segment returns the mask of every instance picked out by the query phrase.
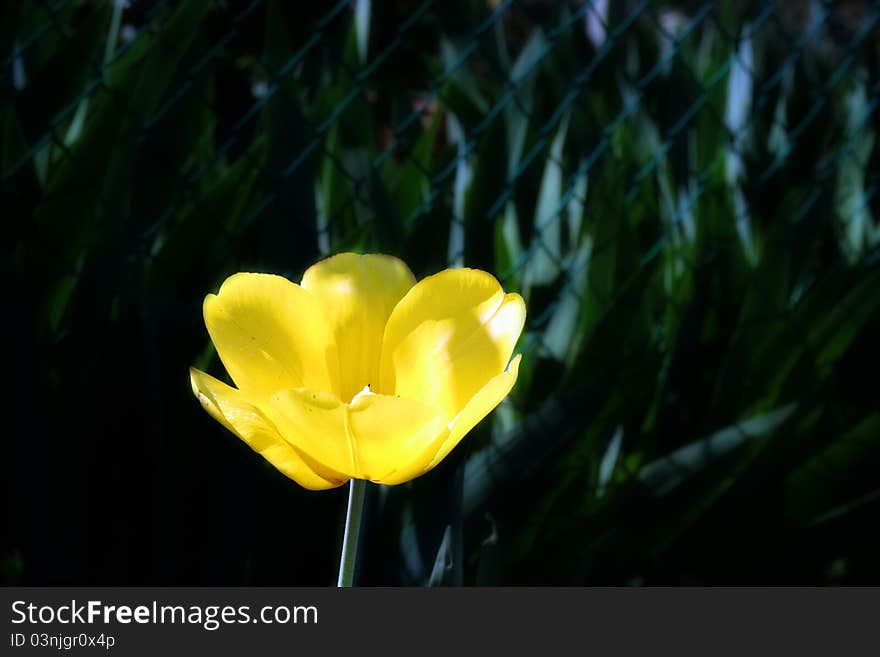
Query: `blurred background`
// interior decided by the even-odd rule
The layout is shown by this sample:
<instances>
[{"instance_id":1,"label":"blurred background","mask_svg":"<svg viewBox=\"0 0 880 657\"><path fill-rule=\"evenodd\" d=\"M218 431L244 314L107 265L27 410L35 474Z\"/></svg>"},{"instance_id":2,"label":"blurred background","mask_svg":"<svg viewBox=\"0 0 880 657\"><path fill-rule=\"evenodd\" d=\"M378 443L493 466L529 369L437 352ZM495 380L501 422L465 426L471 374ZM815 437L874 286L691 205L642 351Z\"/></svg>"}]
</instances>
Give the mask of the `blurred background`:
<instances>
[{"instance_id":1,"label":"blurred background","mask_svg":"<svg viewBox=\"0 0 880 657\"><path fill-rule=\"evenodd\" d=\"M190 364L225 377L202 322L201 299L233 271L273 271L296 281L314 260L339 251L384 252L404 258L419 278L451 265L485 268L528 300L521 375L512 395L435 470L408 485L370 488L358 582L371 585L600 584L880 584L880 344L880 151L877 140L880 87L880 3L875 1L399 0L381 1L196 0L183 2L37 0L4 4L0 14L0 207L4 225L0 263L6 293L2 475L6 498L0 555L3 584L331 585L335 580L348 489L309 493L286 479L205 413L190 391Z\"/></svg>"}]
</instances>

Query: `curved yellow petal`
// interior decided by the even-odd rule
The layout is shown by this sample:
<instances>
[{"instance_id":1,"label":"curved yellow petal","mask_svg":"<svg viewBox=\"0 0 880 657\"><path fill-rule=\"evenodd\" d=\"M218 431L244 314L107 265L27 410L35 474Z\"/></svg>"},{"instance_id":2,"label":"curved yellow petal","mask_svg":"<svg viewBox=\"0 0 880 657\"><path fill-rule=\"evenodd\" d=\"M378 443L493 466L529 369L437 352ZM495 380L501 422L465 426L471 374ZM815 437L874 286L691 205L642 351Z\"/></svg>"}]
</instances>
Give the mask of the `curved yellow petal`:
<instances>
[{"instance_id":1,"label":"curved yellow petal","mask_svg":"<svg viewBox=\"0 0 880 657\"><path fill-rule=\"evenodd\" d=\"M376 391L379 385L379 366L382 338L387 320L396 305L416 282L407 265L395 257L382 255L343 253L318 262L306 271L300 284L322 304L338 349L340 365L340 396L343 401L349 401L367 385Z\"/></svg>"},{"instance_id":2,"label":"curved yellow petal","mask_svg":"<svg viewBox=\"0 0 880 657\"><path fill-rule=\"evenodd\" d=\"M395 484L410 480L426 470L432 458L450 433L445 421L434 409L411 400L369 393L357 395L352 405L342 403L330 394L308 389L292 389L278 392L270 398L268 412L286 441L292 444L314 470L327 478L341 478L350 477L370 480L378 483Z\"/></svg>"},{"instance_id":3,"label":"curved yellow petal","mask_svg":"<svg viewBox=\"0 0 880 657\"><path fill-rule=\"evenodd\" d=\"M497 280L486 272L470 269L451 269L426 278L415 285L397 305L388 321L384 337L381 367L381 390L437 407L445 416L450 421L490 379L504 371L524 325L525 305L519 294L505 294Z\"/></svg>"},{"instance_id":4,"label":"curved yellow petal","mask_svg":"<svg viewBox=\"0 0 880 657\"><path fill-rule=\"evenodd\" d=\"M450 423L450 433L433 457L428 469L432 468L439 464L473 427L488 415L508 394L517 380L519 364L522 356L518 354L510 363L507 370L495 376L469 400L462 410Z\"/></svg>"},{"instance_id":5,"label":"curved yellow petal","mask_svg":"<svg viewBox=\"0 0 880 657\"><path fill-rule=\"evenodd\" d=\"M279 391L269 397L266 410L282 437L298 451L310 466L326 478L348 478L356 476L354 456L348 428L347 407L333 394L308 388L298 388Z\"/></svg>"},{"instance_id":6,"label":"curved yellow petal","mask_svg":"<svg viewBox=\"0 0 880 657\"><path fill-rule=\"evenodd\" d=\"M344 478L328 479L321 476L308 466L293 447L282 439L274 425L257 406L249 396L196 369L191 367L190 376L193 392L208 413L262 456L283 474L308 489L317 490L337 487L345 482Z\"/></svg>"},{"instance_id":7,"label":"curved yellow petal","mask_svg":"<svg viewBox=\"0 0 880 657\"><path fill-rule=\"evenodd\" d=\"M445 420L436 409L413 400L384 395L365 394L357 397L349 409L350 417L349 424L355 450L358 468L357 477L391 485L406 482L425 472L432 458L449 433Z\"/></svg>"},{"instance_id":8,"label":"curved yellow petal","mask_svg":"<svg viewBox=\"0 0 880 657\"><path fill-rule=\"evenodd\" d=\"M309 293L283 277L269 274L241 273L227 278L216 295L208 295L203 304L204 318L208 331L222 361L239 390L265 397L281 389L307 386L319 389L337 391L339 363L335 345L321 307Z\"/></svg>"}]
</instances>

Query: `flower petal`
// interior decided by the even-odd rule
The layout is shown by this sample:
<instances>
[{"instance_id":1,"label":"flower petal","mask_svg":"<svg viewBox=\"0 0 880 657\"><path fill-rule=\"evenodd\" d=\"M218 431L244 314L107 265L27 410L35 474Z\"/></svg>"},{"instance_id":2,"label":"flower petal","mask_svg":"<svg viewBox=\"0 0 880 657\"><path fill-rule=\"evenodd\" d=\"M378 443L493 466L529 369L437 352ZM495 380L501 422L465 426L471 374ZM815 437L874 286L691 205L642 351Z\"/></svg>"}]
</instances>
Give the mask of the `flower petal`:
<instances>
[{"instance_id":1,"label":"flower petal","mask_svg":"<svg viewBox=\"0 0 880 657\"><path fill-rule=\"evenodd\" d=\"M304 456L311 467L326 477L351 477L370 480L378 483L395 484L410 480L425 471L432 458L448 435L449 431L442 417L433 409L411 400L369 393L361 394L352 405L342 403L332 395L308 389L292 389L278 392L269 399L269 412L283 436Z\"/></svg>"},{"instance_id":2,"label":"flower petal","mask_svg":"<svg viewBox=\"0 0 880 657\"><path fill-rule=\"evenodd\" d=\"M523 326L525 318L525 304L518 294L505 294L497 280L486 272L470 269L451 269L423 279L400 301L388 321L384 338L381 368L381 390L437 407L450 421L490 379L504 371Z\"/></svg>"},{"instance_id":3,"label":"flower petal","mask_svg":"<svg viewBox=\"0 0 880 657\"><path fill-rule=\"evenodd\" d=\"M193 392L208 413L261 455L283 474L308 489L317 490L337 487L345 482L344 478L328 479L319 475L307 465L294 448L281 437L273 424L245 393L229 386L201 371L191 367L190 375Z\"/></svg>"},{"instance_id":4,"label":"flower petal","mask_svg":"<svg viewBox=\"0 0 880 657\"><path fill-rule=\"evenodd\" d=\"M266 410L281 434L307 461L312 468L327 478L340 477L348 478L356 476L354 464L353 448L348 429L347 408L334 394L307 388L298 388L279 391L269 397Z\"/></svg>"},{"instance_id":5,"label":"flower petal","mask_svg":"<svg viewBox=\"0 0 880 657\"><path fill-rule=\"evenodd\" d=\"M203 306L205 322L213 342L224 365L239 389L263 397L281 389L307 386L319 389L337 391L339 365L335 346L321 307L312 296L299 286L280 276L266 274L240 273L227 278L217 295L207 295Z\"/></svg>"},{"instance_id":6,"label":"flower petal","mask_svg":"<svg viewBox=\"0 0 880 657\"><path fill-rule=\"evenodd\" d=\"M494 377L469 400L462 410L450 423L450 432L447 438L433 457L430 464L429 469L434 467L441 462L472 428L490 413L508 394L517 380L519 364L522 356L518 354L510 363L506 371Z\"/></svg>"},{"instance_id":7,"label":"flower petal","mask_svg":"<svg viewBox=\"0 0 880 657\"><path fill-rule=\"evenodd\" d=\"M432 458L449 433L445 420L436 409L412 400L385 395L367 394L358 398L350 407L350 428L356 450L359 477L379 483L392 485L406 482L425 472Z\"/></svg>"},{"instance_id":8,"label":"flower petal","mask_svg":"<svg viewBox=\"0 0 880 657\"><path fill-rule=\"evenodd\" d=\"M340 365L340 393L342 401L349 401L364 387L370 385L375 390L378 386L382 338L388 318L396 305L416 282L406 264L394 257L383 255L344 253L323 260L309 268L304 274L301 285L322 304L338 349Z\"/></svg>"}]
</instances>

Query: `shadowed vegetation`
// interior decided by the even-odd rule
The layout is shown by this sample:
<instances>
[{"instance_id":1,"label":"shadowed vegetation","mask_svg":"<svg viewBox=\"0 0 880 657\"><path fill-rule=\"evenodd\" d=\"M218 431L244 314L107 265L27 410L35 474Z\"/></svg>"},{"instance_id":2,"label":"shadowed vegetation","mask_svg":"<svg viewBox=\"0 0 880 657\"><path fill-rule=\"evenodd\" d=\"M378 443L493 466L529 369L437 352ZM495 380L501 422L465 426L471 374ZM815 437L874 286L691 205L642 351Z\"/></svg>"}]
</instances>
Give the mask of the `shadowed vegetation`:
<instances>
[{"instance_id":1,"label":"shadowed vegetation","mask_svg":"<svg viewBox=\"0 0 880 657\"><path fill-rule=\"evenodd\" d=\"M418 278L457 264L487 269L528 304L520 377L512 395L436 469L409 484L368 490L360 584L880 584L880 411L876 385L880 354L880 153L875 130L880 84L880 9L876 2L557 2L494 0L287 3L276 0L127 3L40 0L0 8L0 206L4 228L0 264L12 303L5 322L8 419L1 467L7 495L0 576L5 584L198 584L329 585L334 581L347 491L302 491L204 414L189 388L188 366L224 374L202 322L201 299L234 271L267 271L298 279L322 255L344 251L391 253L407 261Z\"/></svg>"}]
</instances>

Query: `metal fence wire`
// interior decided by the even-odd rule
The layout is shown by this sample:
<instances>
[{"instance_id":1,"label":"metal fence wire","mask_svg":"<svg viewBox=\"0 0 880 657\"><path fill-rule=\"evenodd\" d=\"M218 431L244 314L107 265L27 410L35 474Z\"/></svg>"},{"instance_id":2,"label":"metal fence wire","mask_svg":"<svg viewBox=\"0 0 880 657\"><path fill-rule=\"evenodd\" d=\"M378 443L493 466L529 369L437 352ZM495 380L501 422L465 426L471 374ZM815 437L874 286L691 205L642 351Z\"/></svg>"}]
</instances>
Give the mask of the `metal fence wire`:
<instances>
[{"instance_id":1,"label":"metal fence wire","mask_svg":"<svg viewBox=\"0 0 880 657\"><path fill-rule=\"evenodd\" d=\"M569 512L593 519L612 489L633 485L657 505L710 467L740 468L760 458L751 444L784 428L784 478L871 416L849 382L868 333L877 325L880 160L876 139L880 75L880 2L865 0L718 1L503 0L290 2L230 0L171 2L43 0L9 4L1 11L0 184L5 237L4 259L13 281L30 290L21 319L26 343L48 368L61 353L73 371L78 347L94 327L128 327L141 341L150 386L168 389L178 372L165 359L213 361L196 310L202 296L231 272L255 268L296 277L319 256L346 250L392 252L410 263L418 277L449 266L483 267L526 298L530 317L519 349L527 355L517 389L463 458L463 512L481 512L504 480L542 476L540 467L553 462L554 498ZM829 500L798 502L794 534L845 504L877 506L866 479ZM569 540L571 527L528 515L523 544ZM148 421L145 440L159 441L151 459L162 460L176 406L163 401L165 419ZM804 419L821 406L823 433L795 448L792 438L812 430ZM45 383L47 397L66 397L73 381L62 371ZM841 473L818 470L803 488L796 477L787 498ZM706 482L698 499L721 499L723 491ZM108 358L124 357L126 347L103 344ZM573 571L589 580L590 566Z\"/></svg>"}]
</instances>

